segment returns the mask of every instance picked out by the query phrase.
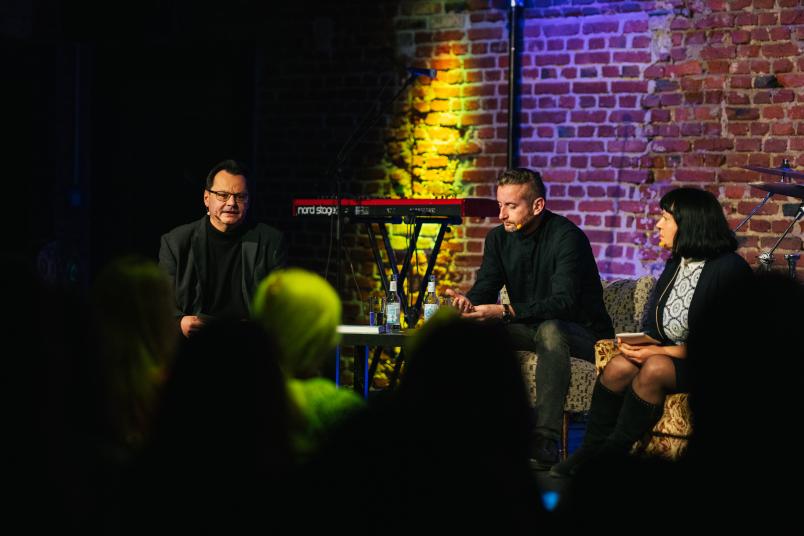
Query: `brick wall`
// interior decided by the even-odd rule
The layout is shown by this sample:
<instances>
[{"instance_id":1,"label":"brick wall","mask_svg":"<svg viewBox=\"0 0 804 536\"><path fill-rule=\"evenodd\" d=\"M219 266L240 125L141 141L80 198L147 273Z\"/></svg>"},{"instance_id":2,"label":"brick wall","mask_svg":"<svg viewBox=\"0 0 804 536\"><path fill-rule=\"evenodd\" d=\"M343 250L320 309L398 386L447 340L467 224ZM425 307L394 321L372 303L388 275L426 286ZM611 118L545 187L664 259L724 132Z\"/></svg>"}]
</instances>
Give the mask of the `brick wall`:
<instances>
[{"instance_id":1,"label":"brick wall","mask_svg":"<svg viewBox=\"0 0 804 536\"><path fill-rule=\"evenodd\" d=\"M522 13L523 45L521 83L519 164L542 170L548 185L548 207L578 222L590 238L604 278L656 273L663 260L652 229L658 200L666 190L682 185L705 187L717 194L735 226L764 195L746 184L751 181L777 180L738 168L743 165L778 166L786 156L794 167L804 167L801 86L804 82L798 39L804 35L804 11L792 0L657 2L528 1ZM309 157L321 165L358 119L360 106L375 94L381 79L370 68L331 72L348 58L358 58L358 66L373 66L369 59L390 56L398 63L439 69L437 78L418 80L369 136L348 188L355 195L431 196L493 196L494 179L506 162L508 13L507 2L441 0L390 2L351 13L360 22L333 14L317 22L334 37L320 46L329 56L310 55L305 74L329 90L306 98L291 83L283 90L291 105L268 114L286 114L298 128L317 123L329 142ZM470 287L482 254L482 239L496 221L475 220L454 228L443 246L436 273L441 286ZM768 248L791 219L782 214L782 205L794 200L775 197L740 235L745 257L753 263L759 250ZM298 263L320 269L327 242L327 224L295 224L293 256ZM351 227L346 238L363 295L378 285L365 236ZM288 198L301 193L329 193L291 166L283 195L276 196L277 210L287 210ZM777 251L777 265L783 265L782 253L801 250L802 223ZM265 141L281 145L300 138L276 128ZM269 153L277 166L290 160L275 151ZM398 228L393 244L402 249L404 229ZM358 31L361 39L339 40Z\"/></svg>"}]
</instances>

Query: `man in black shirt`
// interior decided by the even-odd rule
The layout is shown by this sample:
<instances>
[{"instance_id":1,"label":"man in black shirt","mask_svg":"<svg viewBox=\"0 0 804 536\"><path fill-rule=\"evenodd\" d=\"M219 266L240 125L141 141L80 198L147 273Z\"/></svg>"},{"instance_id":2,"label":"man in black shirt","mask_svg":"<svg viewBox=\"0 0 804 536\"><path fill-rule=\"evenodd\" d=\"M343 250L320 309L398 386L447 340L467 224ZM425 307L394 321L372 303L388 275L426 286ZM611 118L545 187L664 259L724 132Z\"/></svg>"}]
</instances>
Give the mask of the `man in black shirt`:
<instances>
[{"instance_id":1,"label":"man in black shirt","mask_svg":"<svg viewBox=\"0 0 804 536\"><path fill-rule=\"evenodd\" d=\"M502 225L491 230L486 238L483 260L473 288L464 296L451 290L447 291L463 316L481 321L502 321L508 323L508 331L517 349L533 351L539 355L536 370L536 397L531 455L534 467L545 470L558 461L558 441L562 424L563 408L570 381L570 355L594 362L594 344L597 339L613 337L613 326L603 303L600 277L590 243L582 231L569 220L546 209L545 187L539 173L521 168L505 170L498 179L497 195ZM510 305L497 304L498 296L503 284L509 293Z\"/></svg>"},{"instance_id":2,"label":"man in black shirt","mask_svg":"<svg viewBox=\"0 0 804 536\"><path fill-rule=\"evenodd\" d=\"M246 221L249 204L249 183L244 166L232 160L227 160L215 166L207 176L203 199L208 211L206 216L194 222L180 226L162 236L158 263L167 272L174 284L177 309L176 314L183 334L187 336L201 328L209 318L248 318L251 299L259 283L270 271L285 264L286 254L282 233L263 223L251 224Z\"/></svg>"}]
</instances>

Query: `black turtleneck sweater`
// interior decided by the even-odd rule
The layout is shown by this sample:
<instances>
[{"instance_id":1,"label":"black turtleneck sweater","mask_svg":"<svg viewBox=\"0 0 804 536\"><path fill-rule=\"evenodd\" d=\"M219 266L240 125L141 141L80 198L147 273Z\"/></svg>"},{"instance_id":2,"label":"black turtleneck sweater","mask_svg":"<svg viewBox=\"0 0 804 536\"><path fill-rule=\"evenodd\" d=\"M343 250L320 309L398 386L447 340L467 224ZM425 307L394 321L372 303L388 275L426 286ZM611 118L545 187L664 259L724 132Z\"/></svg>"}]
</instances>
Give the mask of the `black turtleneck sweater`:
<instances>
[{"instance_id":1,"label":"black turtleneck sweater","mask_svg":"<svg viewBox=\"0 0 804 536\"><path fill-rule=\"evenodd\" d=\"M242 225L233 231L225 233L218 230L207 219L207 254L208 278L204 295L204 312L216 318L225 318L244 319L249 317L249 308L243 293L243 271L241 249L241 239L245 230Z\"/></svg>"},{"instance_id":2,"label":"black turtleneck sweater","mask_svg":"<svg viewBox=\"0 0 804 536\"><path fill-rule=\"evenodd\" d=\"M587 328L598 338L610 338L614 335L611 320L604 306L600 277L590 243L584 233L567 218L545 210L538 228L530 234L518 232L507 233L502 225L491 230L486 237L483 260L475 284L466 296L475 304L497 303L499 291L505 284L515 313L514 322L535 325L546 320L563 320L577 323Z\"/></svg>"}]
</instances>

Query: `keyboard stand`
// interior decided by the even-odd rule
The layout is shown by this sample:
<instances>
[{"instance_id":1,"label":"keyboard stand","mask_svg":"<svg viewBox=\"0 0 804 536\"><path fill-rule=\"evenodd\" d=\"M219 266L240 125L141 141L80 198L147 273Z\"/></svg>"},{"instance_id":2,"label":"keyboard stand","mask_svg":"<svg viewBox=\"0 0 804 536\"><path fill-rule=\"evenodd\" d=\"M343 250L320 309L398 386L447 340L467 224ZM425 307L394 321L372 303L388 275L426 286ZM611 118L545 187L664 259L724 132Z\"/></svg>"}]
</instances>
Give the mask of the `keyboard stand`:
<instances>
[{"instance_id":1,"label":"keyboard stand","mask_svg":"<svg viewBox=\"0 0 804 536\"><path fill-rule=\"evenodd\" d=\"M401 269L398 269L398 262L390 241L387 224L392 223L402 223L402 218L353 218L353 221L364 223L367 229L372 251L380 276L383 289L387 296L390 286L386 271L390 268L391 274L397 276L397 287L400 297L402 310L409 328L414 328L418 320L428 281L435 265L444 236L449 229L449 225L460 224L462 217L412 216L408 221L414 225L414 232L403 261ZM421 229L424 223L439 224L439 229L432 249L429 255L425 274L421 280L418 295L415 303L410 307L408 297L404 290L404 282L410 271ZM377 236L374 229L375 222L378 226L379 230L390 265L387 268L377 245Z\"/></svg>"}]
</instances>

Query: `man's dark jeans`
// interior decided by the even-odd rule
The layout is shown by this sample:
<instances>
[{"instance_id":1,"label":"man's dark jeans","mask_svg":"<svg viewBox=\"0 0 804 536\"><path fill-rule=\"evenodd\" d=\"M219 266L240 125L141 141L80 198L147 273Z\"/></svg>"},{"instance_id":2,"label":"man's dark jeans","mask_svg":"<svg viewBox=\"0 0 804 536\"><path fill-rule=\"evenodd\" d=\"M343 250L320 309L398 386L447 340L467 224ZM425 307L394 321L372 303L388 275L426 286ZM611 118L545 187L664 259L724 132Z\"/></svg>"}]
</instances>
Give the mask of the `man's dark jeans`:
<instances>
[{"instance_id":1,"label":"man's dark jeans","mask_svg":"<svg viewBox=\"0 0 804 536\"><path fill-rule=\"evenodd\" d=\"M507 329L515 349L535 352L538 356L535 374L536 390L536 400L534 410L534 433L557 441L561 435L564 403L570 384L570 356L594 362L594 345L597 339L589 330L576 323L557 320L549 320L536 325L510 324Z\"/></svg>"}]
</instances>

